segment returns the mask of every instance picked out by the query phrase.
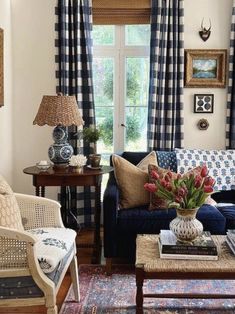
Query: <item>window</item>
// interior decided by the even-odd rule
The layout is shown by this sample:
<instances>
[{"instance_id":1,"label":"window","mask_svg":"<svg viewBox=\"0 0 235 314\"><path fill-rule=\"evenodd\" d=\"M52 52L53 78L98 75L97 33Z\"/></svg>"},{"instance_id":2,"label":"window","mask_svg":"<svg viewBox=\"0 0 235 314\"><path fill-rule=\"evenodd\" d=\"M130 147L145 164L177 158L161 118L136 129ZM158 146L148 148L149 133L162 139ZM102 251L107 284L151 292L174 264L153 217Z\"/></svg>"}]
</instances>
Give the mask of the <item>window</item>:
<instances>
[{"instance_id":1,"label":"window","mask_svg":"<svg viewBox=\"0 0 235 314\"><path fill-rule=\"evenodd\" d=\"M114 152L119 152L125 150L138 151L147 149L147 109L148 95L149 61L150 25L146 24L140 25L95 25L93 29L94 51L93 68L96 121L103 133L103 139L98 142L98 152L103 154L103 164L109 163L109 155Z\"/></svg>"}]
</instances>

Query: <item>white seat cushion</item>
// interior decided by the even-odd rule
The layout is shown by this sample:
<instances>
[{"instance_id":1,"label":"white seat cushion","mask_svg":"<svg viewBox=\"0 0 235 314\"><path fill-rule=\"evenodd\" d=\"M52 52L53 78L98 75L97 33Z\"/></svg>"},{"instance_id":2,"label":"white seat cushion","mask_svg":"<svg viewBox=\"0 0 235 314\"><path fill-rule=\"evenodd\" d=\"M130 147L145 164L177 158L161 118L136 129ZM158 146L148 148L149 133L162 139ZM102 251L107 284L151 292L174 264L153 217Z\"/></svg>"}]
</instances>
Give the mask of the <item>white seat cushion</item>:
<instances>
[{"instance_id":1,"label":"white seat cushion","mask_svg":"<svg viewBox=\"0 0 235 314\"><path fill-rule=\"evenodd\" d=\"M36 245L36 253L40 266L44 273L50 273L58 266L60 262L65 256L74 244L76 233L74 230L65 228L40 228L36 229L32 229L27 231L35 235L38 239Z\"/></svg>"}]
</instances>

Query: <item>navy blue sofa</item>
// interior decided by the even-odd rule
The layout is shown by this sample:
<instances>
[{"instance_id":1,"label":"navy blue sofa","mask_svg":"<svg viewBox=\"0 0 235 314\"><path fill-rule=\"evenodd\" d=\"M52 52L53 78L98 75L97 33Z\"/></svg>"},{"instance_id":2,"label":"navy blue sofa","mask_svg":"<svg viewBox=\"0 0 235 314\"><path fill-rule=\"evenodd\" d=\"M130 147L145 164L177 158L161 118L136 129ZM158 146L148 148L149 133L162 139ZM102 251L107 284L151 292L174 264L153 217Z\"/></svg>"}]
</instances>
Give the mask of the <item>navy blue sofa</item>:
<instances>
[{"instance_id":1,"label":"navy blue sofa","mask_svg":"<svg viewBox=\"0 0 235 314\"><path fill-rule=\"evenodd\" d=\"M126 258L132 264L135 260L135 242L137 234L158 234L161 229L169 229L169 222L176 217L176 213L175 209L149 211L147 206L128 209L118 209L119 199L119 190L113 173L111 172L104 195L103 203L104 215L104 255L106 259L106 265L109 270L112 264L112 258ZM209 231L213 234L225 234L227 228L235 228L235 206L223 206L218 208L210 205L203 205L199 210L197 216L204 226L204 230ZM173 152L157 152L158 162L160 167L170 168L173 171L177 172L176 154ZM224 191L212 195L217 202L235 203L235 191ZM121 156L130 162L136 165L149 153L145 152L124 152ZM171 154L171 163L168 165L164 154Z\"/></svg>"}]
</instances>

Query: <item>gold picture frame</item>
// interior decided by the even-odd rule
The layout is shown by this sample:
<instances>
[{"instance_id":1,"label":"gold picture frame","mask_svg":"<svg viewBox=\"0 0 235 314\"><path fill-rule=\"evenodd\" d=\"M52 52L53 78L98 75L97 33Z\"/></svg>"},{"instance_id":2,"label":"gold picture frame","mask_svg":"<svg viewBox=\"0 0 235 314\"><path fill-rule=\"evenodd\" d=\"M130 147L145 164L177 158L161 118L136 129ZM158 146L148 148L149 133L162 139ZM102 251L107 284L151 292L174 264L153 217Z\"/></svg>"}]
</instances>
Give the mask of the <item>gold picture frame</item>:
<instances>
[{"instance_id":1,"label":"gold picture frame","mask_svg":"<svg viewBox=\"0 0 235 314\"><path fill-rule=\"evenodd\" d=\"M193 49L185 49L185 87L207 87L222 88L226 87L226 71L227 53L227 49L210 49L212 50L205 49L201 49L197 50Z\"/></svg>"},{"instance_id":2,"label":"gold picture frame","mask_svg":"<svg viewBox=\"0 0 235 314\"><path fill-rule=\"evenodd\" d=\"M0 107L4 105L4 60L3 62L4 56L4 36L3 29L0 28Z\"/></svg>"}]
</instances>

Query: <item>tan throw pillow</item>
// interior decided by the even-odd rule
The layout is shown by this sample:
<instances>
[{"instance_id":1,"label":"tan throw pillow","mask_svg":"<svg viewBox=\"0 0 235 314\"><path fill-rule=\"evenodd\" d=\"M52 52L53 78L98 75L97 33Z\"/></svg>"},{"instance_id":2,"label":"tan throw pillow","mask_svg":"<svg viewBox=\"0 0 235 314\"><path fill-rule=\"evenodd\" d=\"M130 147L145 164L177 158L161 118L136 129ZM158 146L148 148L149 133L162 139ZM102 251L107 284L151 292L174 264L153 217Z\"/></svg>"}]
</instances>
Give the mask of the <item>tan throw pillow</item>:
<instances>
[{"instance_id":1,"label":"tan throw pillow","mask_svg":"<svg viewBox=\"0 0 235 314\"><path fill-rule=\"evenodd\" d=\"M13 192L11 188L2 176L0 176L0 226L16 229L22 231L24 230L21 219L20 209L19 209L17 201Z\"/></svg>"},{"instance_id":2,"label":"tan throw pillow","mask_svg":"<svg viewBox=\"0 0 235 314\"><path fill-rule=\"evenodd\" d=\"M150 201L149 210L160 209L166 209L167 207L167 201L158 197L155 193L150 193ZM155 171L161 176L163 176L170 170L162 168L161 167L150 164L148 168L149 170L149 182L154 182L154 181L151 176L151 172L154 171ZM183 174L183 176L188 176L192 173L195 174L195 175L200 173L201 169L201 167L199 166L188 171L187 173ZM171 172L174 180L177 176L177 173Z\"/></svg>"},{"instance_id":3,"label":"tan throw pillow","mask_svg":"<svg viewBox=\"0 0 235 314\"><path fill-rule=\"evenodd\" d=\"M144 205L149 204L150 197L149 192L144 189L144 184L148 182L148 165L151 164L157 165L157 159L156 154L154 151L149 154L136 166L131 163L125 159L117 155L112 155L112 160L114 168L114 172L115 176L120 192L120 208L131 208Z\"/></svg>"}]
</instances>

